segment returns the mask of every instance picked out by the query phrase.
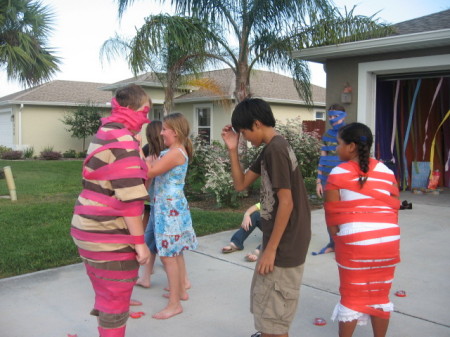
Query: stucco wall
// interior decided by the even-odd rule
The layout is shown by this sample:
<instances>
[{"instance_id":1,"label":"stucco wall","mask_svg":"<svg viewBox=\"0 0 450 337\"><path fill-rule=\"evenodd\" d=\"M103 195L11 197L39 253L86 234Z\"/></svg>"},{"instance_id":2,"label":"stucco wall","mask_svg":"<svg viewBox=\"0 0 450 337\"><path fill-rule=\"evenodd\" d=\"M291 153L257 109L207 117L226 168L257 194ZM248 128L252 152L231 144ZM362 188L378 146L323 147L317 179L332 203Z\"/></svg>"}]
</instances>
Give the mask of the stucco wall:
<instances>
[{"instance_id":1,"label":"stucco wall","mask_svg":"<svg viewBox=\"0 0 450 337\"><path fill-rule=\"evenodd\" d=\"M81 139L73 138L62 121L63 116L75 108L60 106L47 106L25 105L19 113L19 105L14 105L13 112L15 117L14 128L14 144L16 149L22 150L28 147L34 147L34 155L39 155L42 150L48 147L53 147L53 150L63 152L72 149L78 152L83 150L83 143ZM182 103L175 106L174 111L180 112L184 114L188 120L191 126L192 134L197 134L194 112L195 107L200 106L208 106L212 108L212 124L211 135L214 140L222 141L220 136L223 126L230 123L232 111L235 106L228 106L215 102L207 102L203 103ZM298 116L303 120L315 120L315 111L324 111L325 107L319 107L310 109L293 105L287 105L271 103L272 108L276 119L283 122ZM102 110L104 115L108 115L110 111L109 107ZM141 133L143 139L145 144L145 126ZM86 148L88 147L91 137L86 138Z\"/></svg>"},{"instance_id":2,"label":"stucco wall","mask_svg":"<svg viewBox=\"0 0 450 337\"><path fill-rule=\"evenodd\" d=\"M314 108L310 109L306 107L299 106L293 105L285 105L273 103L270 103L273 113L277 121L284 123L289 119L293 119L299 117L302 121L307 120L315 120L315 111L325 111L325 108Z\"/></svg>"},{"instance_id":3,"label":"stucco wall","mask_svg":"<svg viewBox=\"0 0 450 337\"><path fill-rule=\"evenodd\" d=\"M18 123L16 122L16 137L15 142L16 146L21 148L34 147L34 154L38 155L44 148L53 147L54 151L58 151L63 152L67 150L72 149L78 152L83 150L83 140L72 137L70 133L66 130L66 125L61 121L65 114L69 113L72 108L64 107L51 107L31 106L25 105L21 113L21 124L22 128L21 143L19 139L18 128ZM87 148L92 137L86 138L86 148ZM104 115L109 114L109 109L104 109ZM17 109L16 111L16 121L19 119Z\"/></svg>"},{"instance_id":4,"label":"stucco wall","mask_svg":"<svg viewBox=\"0 0 450 337\"><path fill-rule=\"evenodd\" d=\"M234 106L229 104L229 106L215 102L206 102L204 103L187 103L177 104L174 110L175 111L183 113L190 122L193 134L196 134L196 123L194 115L194 111L195 107L201 107L203 106L212 108L212 126L211 135L214 140L222 141L221 136L221 132L224 125L231 123L231 117ZM325 111L325 107L317 107L310 109L293 105L286 105L274 103L270 103L275 117L278 121L284 122L288 119L293 119L299 116L301 120L315 120L315 111Z\"/></svg>"},{"instance_id":5,"label":"stucco wall","mask_svg":"<svg viewBox=\"0 0 450 337\"><path fill-rule=\"evenodd\" d=\"M358 92L358 64L360 63L387 60L403 59L417 57L435 55L441 55L450 53L450 46L437 48L432 48L424 50L390 53L379 55L372 55L338 59L328 60L326 64L327 81L326 102L327 108L332 104L341 102L341 94L347 82L352 88L352 100L350 104L343 104L348 114L347 121L352 122L357 121Z\"/></svg>"}]
</instances>

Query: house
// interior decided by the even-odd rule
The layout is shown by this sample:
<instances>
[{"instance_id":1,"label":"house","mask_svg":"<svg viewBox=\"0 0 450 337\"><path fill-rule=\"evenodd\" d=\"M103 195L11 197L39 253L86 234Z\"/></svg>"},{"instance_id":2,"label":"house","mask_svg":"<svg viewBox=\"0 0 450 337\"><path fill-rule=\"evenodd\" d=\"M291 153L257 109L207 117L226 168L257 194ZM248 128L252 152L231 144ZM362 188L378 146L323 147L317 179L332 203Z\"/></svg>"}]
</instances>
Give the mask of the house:
<instances>
[{"instance_id":1,"label":"house","mask_svg":"<svg viewBox=\"0 0 450 337\"><path fill-rule=\"evenodd\" d=\"M61 120L65 114L80 105L85 105L88 101L99 107L105 115L110 112L110 101L116 88L132 83L142 86L152 99L153 107L149 116L150 120L163 118L164 88L154 74L149 73L111 84L67 81L53 81L13 94L0 98L0 144L20 150L33 146L36 154L51 145L55 151L65 151L71 149L82 151L82 141L72 137ZM222 127L230 122L232 110L235 103L232 96L235 80L232 70L225 69L206 72L202 76L213 80L219 89L213 92L197 87L182 87L176 93L174 111L182 112L191 123L193 135L201 134L208 140L221 140L220 134ZM254 96L263 98L270 103L277 119L281 121L298 117L302 120L323 120L325 116L325 89L317 86L312 86L314 106L310 108L298 95L291 78L271 72L255 70L252 74L251 85Z\"/></svg>"},{"instance_id":2,"label":"house","mask_svg":"<svg viewBox=\"0 0 450 337\"><path fill-rule=\"evenodd\" d=\"M106 114L110 112L111 93L99 89L107 84L56 80L12 94L0 98L0 144L17 150L23 150L29 147L33 147L36 156L45 148L52 147L56 151L65 151L71 149L82 152L82 140L71 137L62 120L63 116L73 110L78 106L90 103L94 104Z\"/></svg>"},{"instance_id":3,"label":"house","mask_svg":"<svg viewBox=\"0 0 450 337\"><path fill-rule=\"evenodd\" d=\"M230 123L232 110L235 104L233 94L235 83L235 77L232 69L222 69L202 73L201 77L209 79L218 86L213 92L202 88L181 89L177 92L174 111L183 113L191 123L193 135L201 134L208 140L221 140L220 134L223 126ZM251 88L253 97L258 97L267 101L271 106L276 119L282 121L299 117L303 120L324 120L326 111L325 102L325 88L312 85L313 101L313 106L309 107L304 100L300 99L293 83L292 78L268 71L254 70L251 75ZM106 86L103 90L114 90L125 84L134 83L144 87L150 95L155 106L150 113L150 119L162 119L163 115L162 104L164 100L164 95L161 84L156 80L153 74L149 73L138 77L122 81Z\"/></svg>"},{"instance_id":4,"label":"house","mask_svg":"<svg viewBox=\"0 0 450 337\"><path fill-rule=\"evenodd\" d=\"M395 33L386 37L301 50L294 53L294 57L323 64L327 74L326 104L345 103L349 121L359 121L371 127L375 135L375 156L389 163L396 173L403 188L414 187L413 177L417 172L417 162L430 162L432 152L434 157L430 167L441 171L440 185L450 187L450 118L445 119L450 108L450 98L448 94L450 90L450 10L440 12L393 25Z\"/></svg>"}]
</instances>

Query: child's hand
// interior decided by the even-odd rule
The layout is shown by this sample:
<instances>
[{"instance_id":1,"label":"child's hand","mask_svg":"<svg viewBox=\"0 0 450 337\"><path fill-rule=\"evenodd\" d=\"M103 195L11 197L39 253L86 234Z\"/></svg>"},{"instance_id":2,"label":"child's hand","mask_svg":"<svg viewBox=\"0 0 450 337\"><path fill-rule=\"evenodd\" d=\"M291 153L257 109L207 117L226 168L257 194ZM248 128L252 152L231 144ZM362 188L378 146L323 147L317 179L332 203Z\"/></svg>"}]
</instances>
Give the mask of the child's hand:
<instances>
[{"instance_id":1,"label":"child's hand","mask_svg":"<svg viewBox=\"0 0 450 337\"><path fill-rule=\"evenodd\" d=\"M261 257L256 268L257 268L258 273L261 275L265 275L271 273L274 269L274 264L276 253L276 251L272 251L266 248L263 252Z\"/></svg>"},{"instance_id":2,"label":"child's hand","mask_svg":"<svg viewBox=\"0 0 450 337\"><path fill-rule=\"evenodd\" d=\"M226 125L222 130L221 135L228 149L233 150L237 148L238 147L239 139L239 133L235 133L231 125Z\"/></svg>"},{"instance_id":3,"label":"child's hand","mask_svg":"<svg viewBox=\"0 0 450 337\"><path fill-rule=\"evenodd\" d=\"M140 265L143 265L149 262L150 254L149 248L148 248L147 244L143 243L145 244L136 244L135 246L135 250L137 254L136 259Z\"/></svg>"},{"instance_id":4,"label":"child's hand","mask_svg":"<svg viewBox=\"0 0 450 337\"><path fill-rule=\"evenodd\" d=\"M323 198L323 187L321 183L317 183L319 184L316 184L316 193L318 197Z\"/></svg>"},{"instance_id":5,"label":"child's hand","mask_svg":"<svg viewBox=\"0 0 450 337\"><path fill-rule=\"evenodd\" d=\"M245 214L242 222L241 227L246 231L250 230L249 229L252 225L251 219L249 215Z\"/></svg>"}]
</instances>

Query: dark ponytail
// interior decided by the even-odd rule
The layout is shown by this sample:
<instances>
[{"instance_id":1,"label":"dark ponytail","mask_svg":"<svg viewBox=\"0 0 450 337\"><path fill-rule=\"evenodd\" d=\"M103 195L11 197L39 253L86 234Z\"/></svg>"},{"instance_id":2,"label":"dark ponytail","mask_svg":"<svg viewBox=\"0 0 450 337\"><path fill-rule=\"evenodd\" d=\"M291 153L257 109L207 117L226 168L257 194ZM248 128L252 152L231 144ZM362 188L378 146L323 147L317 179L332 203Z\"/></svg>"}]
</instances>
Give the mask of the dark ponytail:
<instances>
[{"instance_id":1,"label":"dark ponytail","mask_svg":"<svg viewBox=\"0 0 450 337\"><path fill-rule=\"evenodd\" d=\"M360 169L365 175L360 175L359 180L360 187L362 188L367 179L367 175L366 175L369 170L369 166L370 150L373 142L373 138L372 133L369 127L364 124L360 123L351 123L346 125L339 129L339 136L346 144L355 143L358 153L358 157Z\"/></svg>"}]
</instances>

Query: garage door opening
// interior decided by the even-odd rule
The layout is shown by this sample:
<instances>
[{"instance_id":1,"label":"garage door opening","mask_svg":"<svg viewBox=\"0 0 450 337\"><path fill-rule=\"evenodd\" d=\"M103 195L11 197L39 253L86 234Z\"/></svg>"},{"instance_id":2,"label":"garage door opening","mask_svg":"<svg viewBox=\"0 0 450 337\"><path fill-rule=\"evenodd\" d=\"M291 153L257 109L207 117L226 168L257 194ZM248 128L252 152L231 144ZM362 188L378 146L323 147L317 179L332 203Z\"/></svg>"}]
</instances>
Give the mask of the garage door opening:
<instances>
[{"instance_id":1,"label":"garage door opening","mask_svg":"<svg viewBox=\"0 0 450 337\"><path fill-rule=\"evenodd\" d=\"M375 153L376 158L384 161L395 173L402 190L411 189L413 169L418 162L429 162L433 159L430 164L433 170L439 170L441 174L439 182L440 187L450 187L450 94L450 73L442 71L438 73L423 73L382 76L377 76L376 109L376 123L375 132L376 136Z\"/></svg>"},{"instance_id":2,"label":"garage door opening","mask_svg":"<svg viewBox=\"0 0 450 337\"><path fill-rule=\"evenodd\" d=\"M12 111L9 110L5 111L0 111L0 144L1 146L5 146L9 148L13 148L13 124L11 120L11 112Z\"/></svg>"}]
</instances>

